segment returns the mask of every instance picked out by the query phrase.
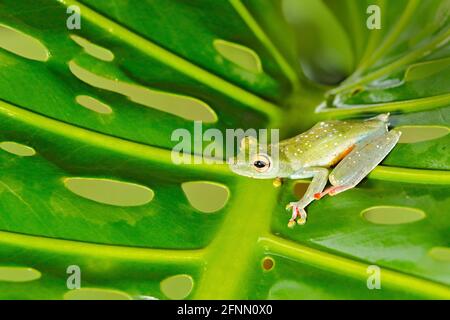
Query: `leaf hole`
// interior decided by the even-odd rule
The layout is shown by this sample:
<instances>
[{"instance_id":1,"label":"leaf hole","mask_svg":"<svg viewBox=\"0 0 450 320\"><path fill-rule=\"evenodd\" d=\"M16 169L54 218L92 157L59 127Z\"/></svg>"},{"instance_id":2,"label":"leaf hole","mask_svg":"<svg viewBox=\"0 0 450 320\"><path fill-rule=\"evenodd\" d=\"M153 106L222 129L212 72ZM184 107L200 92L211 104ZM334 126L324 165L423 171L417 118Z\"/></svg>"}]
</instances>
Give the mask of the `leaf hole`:
<instances>
[{"instance_id":1,"label":"leaf hole","mask_svg":"<svg viewBox=\"0 0 450 320\"><path fill-rule=\"evenodd\" d=\"M182 183L181 187L187 198L190 204L196 209L202 212L207 213L212 213L217 211L223 208L226 204L229 198L229 189L225 186L221 184L213 182L203 181L191 181Z\"/></svg>"},{"instance_id":2,"label":"leaf hole","mask_svg":"<svg viewBox=\"0 0 450 320\"><path fill-rule=\"evenodd\" d=\"M446 247L433 247L428 253L433 259L442 262L450 262L450 248Z\"/></svg>"},{"instance_id":3,"label":"leaf hole","mask_svg":"<svg viewBox=\"0 0 450 320\"><path fill-rule=\"evenodd\" d=\"M260 73L263 71L261 61L258 55L251 49L242 45L224 40L220 39L213 40L213 45L219 54L227 60L235 64L240 67L249 71L253 73Z\"/></svg>"},{"instance_id":4,"label":"leaf hole","mask_svg":"<svg viewBox=\"0 0 450 320\"><path fill-rule=\"evenodd\" d=\"M91 288L81 288L79 289L74 289L69 291L64 294L64 300L130 300L133 298L126 293L121 291L109 289Z\"/></svg>"},{"instance_id":5,"label":"leaf hole","mask_svg":"<svg viewBox=\"0 0 450 320\"><path fill-rule=\"evenodd\" d=\"M402 134L399 139L398 143L414 143L432 140L440 138L446 136L450 131L449 127L439 126L425 126L420 125L416 126L399 126L394 129L403 133Z\"/></svg>"},{"instance_id":6,"label":"leaf hole","mask_svg":"<svg viewBox=\"0 0 450 320\"><path fill-rule=\"evenodd\" d=\"M298 182L294 184L293 191L294 195L299 199L303 197L307 190L310 184L309 182Z\"/></svg>"},{"instance_id":7,"label":"leaf hole","mask_svg":"<svg viewBox=\"0 0 450 320\"><path fill-rule=\"evenodd\" d=\"M415 208L408 207L390 206L376 206L365 209L361 213L362 217L368 221L375 224L389 225L393 225L410 223L418 221L423 219L427 216L422 210Z\"/></svg>"},{"instance_id":8,"label":"leaf hole","mask_svg":"<svg viewBox=\"0 0 450 320\"><path fill-rule=\"evenodd\" d=\"M12 154L23 157L28 157L33 156L37 153L36 152L33 148L22 144L10 141L5 141L0 143L0 149Z\"/></svg>"},{"instance_id":9,"label":"leaf hole","mask_svg":"<svg viewBox=\"0 0 450 320\"><path fill-rule=\"evenodd\" d=\"M160 289L163 294L170 299L175 300L180 300L186 298L191 292L193 288L194 282L191 276L186 274L182 274L178 275L174 275L163 280L160 284Z\"/></svg>"},{"instance_id":10,"label":"leaf hole","mask_svg":"<svg viewBox=\"0 0 450 320\"><path fill-rule=\"evenodd\" d=\"M112 113L112 109L106 104L92 97L84 95L80 95L76 97L76 102L82 106L88 109L101 114L110 114Z\"/></svg>"},{"instance_id":11,"label":"leaf hole","mask_svg":"<svg viewBox=\"0 0 450 320\"><path fill-rule=\"evenodd\" d=\"M132 101L146 107L169 113L188 120L197 121L202 121L206 123L213 123L217 121L217 115L205 102L191 97L149 89L141 86L120 81L106 78L89 71L77 65L74 61L69 61L69 68L73 75L82 81L94 87L122 94Z\"/></svg>"},{"instance_id":12,"label":"leaf hole","mask_svg":"<svg viewBox=\"0 0 450 320\"><path fill-rule=\"evenodd\" d=\"M98 59L109 62L114 60L114 54L109 50L105 48L95 44L79 36L75 35L70 35L70 38L76 43L83 48L86 53Z\"/></svg>"},{"instance_id":13,"label":"leaf hole","mask_svg":"<svg viewBox=\"0 0 450 320\"><path fill-rule=\"evenodd\" d=\"M49 59L50 54L47 48L38 40L31 36L14 29L0 23L0 47L10 52L25 58L32 60L40 61L44 62Z\"/></svg>"},{"instance_id":14,"label":"leaf hole","mask_svg":"<svg viewBox=\"0 0 450 320\"><path fill-rule=\"evenodd\" d=\"M117 206L139 206L144 205L151 201L154 196L154 192L147 187L132 183L125 182L107 179L85 178L76 177L74 178L68 178L64 179L65 186L68 190L81 197L101 203Z\"/></svg>"},{"instance_id":15,"label":"leaf hole","mask_svg":"<svg viewBox=\"0 0 450 320\"><path fill-rule=\"evenodd\" d=\"M39 279L41 277L41 273L37 270L32 268L24 267L18 267L0 266L0 281L15 282L27 282Z\"/></svg>"}]
</instances>

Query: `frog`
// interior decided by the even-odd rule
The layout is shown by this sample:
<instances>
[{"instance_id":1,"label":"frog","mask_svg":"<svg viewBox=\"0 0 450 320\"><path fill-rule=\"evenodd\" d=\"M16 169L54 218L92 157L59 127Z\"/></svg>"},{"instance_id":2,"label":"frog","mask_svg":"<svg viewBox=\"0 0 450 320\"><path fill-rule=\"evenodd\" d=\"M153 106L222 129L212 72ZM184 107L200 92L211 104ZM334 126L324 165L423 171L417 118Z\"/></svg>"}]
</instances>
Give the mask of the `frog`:
<instances>
[{"instance_id":1,"label":"frog","mask_svg":"<svg viewBox=\"0 0 450 320\"><path fill-rule=\"evenodd\" d=\"M306 207L314 201L319 200L325 196L335 196L358 185L393 149L398 142L402 131L389 129L389 112L365 119L335 120L329 120L318 122L308 130L291 138L277 142L264 144L258 144L256 137L246 136L241 141L239 154L229 160L229 166L232 172L241 176L257 179L275 179L274 186L284 179L312 179L304 195L298 200L287 204L286 209L292 212L288 225L291 229L296 225L304 225L307 220Z\"/></svg>"}]
</instances>

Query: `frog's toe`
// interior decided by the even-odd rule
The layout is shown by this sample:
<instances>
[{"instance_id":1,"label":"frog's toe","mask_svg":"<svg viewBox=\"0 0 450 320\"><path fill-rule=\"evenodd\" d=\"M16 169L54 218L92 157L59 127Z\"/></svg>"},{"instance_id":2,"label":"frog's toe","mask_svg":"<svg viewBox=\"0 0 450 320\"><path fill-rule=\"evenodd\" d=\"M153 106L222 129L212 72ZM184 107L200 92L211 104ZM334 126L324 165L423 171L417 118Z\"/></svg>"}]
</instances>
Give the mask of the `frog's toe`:
<instances>
[{"instance_id":1,"label":"frog's toe","mask_svg":"<svg viewBox=\"0 0 450 320\"><path fill-rule=\"evenodd\" d=\"M294 227L296 223L295 220L291 220L293 219L289 220L288 225L286 225L290 228L293 228Z\"/></svg>"},{"instance_id":2,"label":"frog's toe","mask_svg":"<svg viewBox=\"0 0 450 320\"><path fill-rule=\"evenodd\" d=\"M285 208L287 209L285 210L289 210L294 208L294 206L298 203L296 202L291 202L287 204Z\"/></svg>"},{"instance_id":3,"label":"frog's toe","mask_svg":"<svg viewBox=\"0 0 450 320\"><path fill-rule=\"evenodd\" d=\"M306 223L307 215L307 214L304 208L300 207L297 202L290 202L286 207L288 210L292 208L292 216L290 220L289 219L288 227L292 228L296 223L296 220L298 217L297 224L302 225Z\"/></svg>"},{"instance_id":4,"label":"frog's toe","mask_svg":"<svg viewBox=\"0 0 450 320\"><path fill-rule=\"evenodd\" d=\"M307 218L307 214L305 210L303 209L299 209L299 218L297 220L297 224L302 225L304 225L306 222Z\"/></svg>"}]
</instances>

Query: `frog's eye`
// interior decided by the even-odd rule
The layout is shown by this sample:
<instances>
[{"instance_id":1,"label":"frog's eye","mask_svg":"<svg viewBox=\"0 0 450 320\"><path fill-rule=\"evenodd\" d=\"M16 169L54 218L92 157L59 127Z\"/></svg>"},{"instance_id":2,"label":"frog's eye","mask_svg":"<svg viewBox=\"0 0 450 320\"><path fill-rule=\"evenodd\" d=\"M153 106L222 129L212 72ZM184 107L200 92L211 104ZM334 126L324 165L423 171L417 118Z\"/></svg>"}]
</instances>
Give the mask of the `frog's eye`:
<instances>
[{"instance_id":1,"label":"frog's eye","mask_svg":"<svg viewBox=\"0 0 450 320\"><path fill-rule=\"evenodd\" d=\"M257 172L265 172L269 169L271 164L270 161L269 157L268 157L264 155L258 155L254 157L253 162L253 166Z\"/></svg>"}]
</instances>

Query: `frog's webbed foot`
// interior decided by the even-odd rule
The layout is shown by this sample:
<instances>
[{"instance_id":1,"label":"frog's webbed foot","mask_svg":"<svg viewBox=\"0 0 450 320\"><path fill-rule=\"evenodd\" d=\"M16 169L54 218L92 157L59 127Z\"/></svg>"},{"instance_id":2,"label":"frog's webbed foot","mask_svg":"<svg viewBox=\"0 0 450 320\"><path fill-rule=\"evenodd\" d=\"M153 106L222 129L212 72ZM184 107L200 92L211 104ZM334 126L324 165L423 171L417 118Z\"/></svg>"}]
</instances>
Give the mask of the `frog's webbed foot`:
<instances>
[{"instance_id":1,"label":"frog's webbed foot","mask_svg":"<svg viewBox=\"0 0 450 320\"><path fill-rule=\"evenodd\" d=\"M292 214L291 218L288 223L288 227L292 228L295 226L296 222L295 220L297 219L297 224L302 225L306 224L307 215L306 211L302 205L298 202L290 202L286 207L287 211L288 210L292 209Z\"/></svg>"},{"instance_id":2,"label":"frog's webbed foot","mask_svg":"<svg viewBox=\"0 0 450 320\"><path fill-rule=\"evenodd\" d=\"M307 190L303 196L299 201L289 203L286 208L288 210L292 209L292 216L288 224L288 227L293 227L296 223L297 218L297 224L302 225L306 224L307 214L305 209L314 199L314 194L321 192L324 188L327 182L328 175L328 171L326 168L316 167L312 167L310 168L305 168L300 170L290 177L293 178L298 178L313 177L312 181Z\"/></svg>"}]
</instances>

